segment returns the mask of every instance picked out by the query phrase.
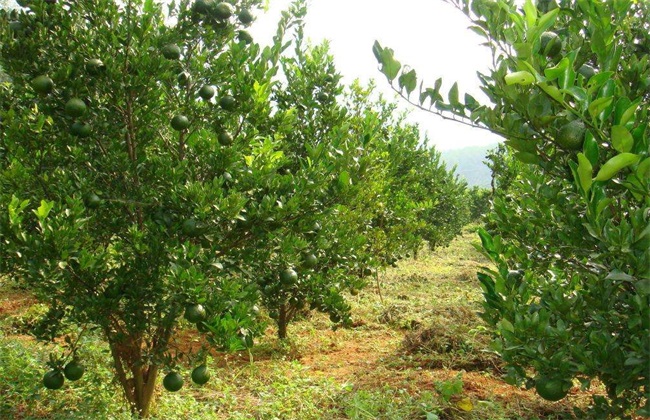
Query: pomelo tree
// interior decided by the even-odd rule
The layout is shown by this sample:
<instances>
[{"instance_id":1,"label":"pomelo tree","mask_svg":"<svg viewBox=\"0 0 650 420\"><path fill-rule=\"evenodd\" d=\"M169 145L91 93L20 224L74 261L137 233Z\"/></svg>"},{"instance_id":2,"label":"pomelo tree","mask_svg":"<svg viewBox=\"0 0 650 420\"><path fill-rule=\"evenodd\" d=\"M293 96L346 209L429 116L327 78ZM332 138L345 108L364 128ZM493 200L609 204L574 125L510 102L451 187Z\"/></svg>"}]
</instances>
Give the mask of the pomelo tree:
<instances>
[{"instance_id":1,"label":"pomelo tree","mask_svg":"<svg viewBox=\"0 0 650 420\"><path fill-rule=\"evenodd\" d=\"M470 95L461 96L457 83L444 95L441 80L418 90L415 70L403 69L391 50L375 44L374 50L383 72L398 91L416 106L504 136L506 148L495 156L494 202L487 229L480 232L483 249L497 267L479 274L485 297L483 318L495 328L495 348L509 365L507 378L514 384L525 384L552 402L566 397L575 384L588 389L596 378L604 385L605 393L596 391L588 413L578 412L578 416L596 418L611 416L649 415L650 327L650 169L647 102L650 82L648 21L650 10L648 2L622 1L548 1L460 0L451 2L471 19L471 30L484 38L494 57L494 67L486 74L478 74L489 103L482 104Z\"/></svg>"},{"instance_id":2,"label":"pomelo tree","mask_svg":"<svg viewBox=\"0 0 650 420\"><path fill-rule=\"evenodd\" d=\"M249 348L259 327L255 320L259 295L256 276L266 270L278 229L319 213L317 196L305 192L322 188L324 162L302 174L298 182L277 172L287 161L281 146L284 137L296 129L290 113L273 110L270 98L279 59L285 49L283 34L296 20L290 13L283 17L275 44L261 51L244 28L252 21L255 2L222 3L204 0L173 2L166 6L150 0L25 2L26 9L0 15L1 65L11 79L0 86L0 146L3 167L0 179L2 270L35 292L50 308L40 335L49 341L61 336L63 323L79 326L79 335L92 328L99 331L110 347L117 379L134 414L148 417L159 373L164 373L163 387L174 392L184 385L177 367L184 359L173 343L180 322L196 325L206 344L227 349ZM52 359L43 383L51 389L63 387L62 373L75 378L83 361L75 360L77 338L71 337L67 359ZM207 376L202 363L192 375L200 384ZM270 119L280 123L272 133L267 129ZM286 204L280 191L293 191ZM333 159L327 170L340 172Z\"/></svg>"},{"instance_id":3,"label":"pomelo tree","mask_svg":"<svg viewBox=\"0 0 650 420\"><path fill-rule=\"evenodd\" d=\"M350 324L350 308L342 292L349 290L353 295L367 283L367 278L379 268L396 263L397 259L419 248L426 239L432 247L447 243L457 234L465 219L464 184L442 165L437 151L420 145L420 133L416 126L406 124L403 116L398 116L394 106L382 100L371 100L372 86L363 89L357 82L346 88L342 85L327 44L311 46L305 42L301 25L296 25L292 54L279 59L285 80L273 93L279 112L292 114L296 128L283 140L283 152L288 160L278 171L294 182L293 190L284 192L288 198L295 192L312 195L320 204L310 223L300 220L286 225L274 239L277 251L269 257L269 271L259 277L260 288L264 304L277 324L279 338L286 338L288 323L297 315L310 309L327 313L334 324ZM319 176L328 188L298 187L301 179L314 179ZM446 203L458 203L458 208L445 208ZM271 131L275 131L278 123L271 121ZM320 173L312 177L304 176L311 171ZM301 1L294 5L300 10Z\"/></svg>"}]
</instances>

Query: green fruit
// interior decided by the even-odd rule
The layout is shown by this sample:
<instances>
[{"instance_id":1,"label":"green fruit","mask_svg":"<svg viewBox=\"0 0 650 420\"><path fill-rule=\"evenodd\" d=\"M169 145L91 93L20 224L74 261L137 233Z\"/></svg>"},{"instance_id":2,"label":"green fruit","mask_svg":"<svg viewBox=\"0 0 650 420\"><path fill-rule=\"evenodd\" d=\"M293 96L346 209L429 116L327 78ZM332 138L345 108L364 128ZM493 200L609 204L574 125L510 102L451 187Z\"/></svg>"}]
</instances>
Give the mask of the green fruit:
<instances>
[{"instance_id":1,"label":"green fruit","mask_svg":"<svg viewBox=\"0 0 650 420\"><path fill-rule=\"evenodd\" d=\"M357 289L353 288L350 289L350 293L352 296L356 296L360 293L359 292Z\"/></svg>"},{"instance_id":2,"label":"green fruit","mask_svg":"<svg viewBox=\"0 0 650 420\"><path fill-rule=\"evenodd\" d=\"M193 6L193 10L198 13L201 14L207 14L214 6L214 1L212 0L196 0L196 1Z\"/></svg>"},{"instance_id":3,"label":"green fruit","mask_svg":"<svg viewBox=\"0 0 650 420\"><path fill-rule=\"evenodd\" d=\"M586 128L584 123L580 120L575 120L566 124L561 127L556 138L556 142L563 148L569 150L581 150L583 145Z\"/></svg>"},{"instance_id":4,"label":"green fruit","mask_svg":"<svg viewBox=\"0 0 650 420\"><path fill-rule=\"evenodd\" d=\"M178 74L177 79L181 87L187 87L190 85L191 81L191 77L189 73L187 72L182 72Z\"/></svg>"},{"instance_id":5,"label":"green fruit","mask_svg":"<svg viewBox=\"0 0 650 420\"><path fill-rule=\"evenodd\" d=\"M165 389L171 392L175 392L181 389L183 385L183 380L180 374L176 372L170 372L164 377L163 382Z\"/></svg>"},{"instance_id":6,"label":"green fruit","mask_svg":"<svg viewBox=\"0 0 650 420\"><path fill-rule=\"evenodd\" d=\"M73 360L67 364L64 368L64 372L65 378L71 381L75 381L79 379L83 376L85 370L84 367L75 360Z\"/></svg>"},{"instance_id":7,"label":"green fruit","mask_svg":"<svg viewBox=\"0 0 650 420\"><path fill-rule=\"evenodd\" d=\"M596 74L596 70L591 66L587 64L584 64L578 69L578 73L582 75L587 81Z\"/></svg>"},{"instance_id":8,"label":"green fruit","mask_svg":"<svg viewBox=\"0 0 650 420\"><path fill-rule=\"evenodd\" d=\"M236 109L237 103L236 99L229 95L225 95L227 96L223 96L219 101L219 104L224 110L229 111L233 111Z\"/></svg>"},{"instance_id":9,"label":"green fruit","mask_svg":"<svg viewBox=\"0 0 650 420\"><path fill-rule=\"evenodd\" d=\"M172 118L171 123L172 128L177 131L181 131L186 129L188 128L190 124L188 118L183 115L177 115Z\"/></svg>"},{"instance_id":10,"label":"green fruit","mask_svg":"<svg viewBox=\"0 0 650 420\"><path fill-rule=\"evenodd\" d=\"M91 133L91 129L89 125L76 121L71 127L71 133L76 136L82 138L88 137Z\"/></svg>"},{"instance_id":11,"label":"green fruit","mask_svg":"<svg viewBox=\"0 0 650 420\"><path fill-rule=\"evenodd\" d=\"M207 315L204 307L200 304L194 304L186 306L184 316L186 320L192 323L197 323L201 322L205 320Z\"/></svg>"},{"instance_id":12,"label":"green fruit","mask_svg":"<svg viewBox=\"0 0 650 420\"><path fill-rule=\"evenodd\" d=\"M93 193L88 193L84 198L84 203L87 208L91 209L95 209L99 207L101 205L102 201L100 197L97 194Z\"/></svg>"},{"instance_id":13,"label":"green fruit","mask_svg":"<svg viewBox=\"0 0 650 420\"><path fill-rule=\"evenodd\" d=\"M245 9L238 14L238 18L239 20L242 24L247 25L251 23L254 19L254 17L249 10Z\"/></svg>"},{"instance_id":14,"label":"green fruit","mask_svg":"<svg viewBox=\"0 0 650 420\"><path fill-rule=\"evenodd\" d=\"M165 58L171 60L176 60L180 59L181 51L180 47L174 44L168 44L164 46L163 46L161 50L162 53Z\"/></svg>"},{"instance_id":15,"label":"green fruit","mask_svg":"<svg viewBox=\"0 0 650 420\"><path fill-rule=\"evenodd\" d=\"M329 316L330 321L333 323L338 323L342 320L341 319L339 315L335 313L331 313Z\"/></svg>"},{"instance_id":16,"label":"green fruit","mask_svg":"<svg viewBox=\"0 0 650 420\"><path fill-rule=\"evenodd\" d=\"M317 99L319 102L323 102L327 100L330 97L324 92L319 92L317 95Z\"/></svg>"},{"instance_id":17,"label":"green fruit","mask_svg":"<svg viewBox=\"0 0 650 420\"><path fill-rule=\"evenodd\" d=\"M102 61L98 59L90 59L86 64L86 70L89 74L93 75L97 75L105 71L106 67Z\"/></svg>"},{"instance_id":18,"label":"green fruit","mask_svg":"<svg viewBox=\"0 0 650 420\"><path fill-rule=\"evenodd\" d=\"M182 230L185 235L190 236L195 236L197 235L199 230L195 219L188 219L183 222L182 226Z\"/></svg>"},{"instance_id":19,"label":"green fruit","mask_svg":"<svg viewBox=\"0 0 650 420\"><path fill-rule=\"evenodd\" d=\"M40 75L33 79L31 83L32 88L39 94L48 94L53 91L54 84L51 78L44 75Z\"/></svg>"},{"instance_id":20,"label":"green fruit","mask_svg":"<svg viewBox=\"0 0 650 420\"><path fill-rule=\"evenodd\" d=\"M232 144L233 142L233 138L231 134L226 131L223 131L218 134L218 139L219 143L223 146L228 146Z\"/></svg>"},{"instance_id":21,"label":"green fruit","mask_svg":"<svg viewBox=\"0 0 650 420\"><path fill-rule=\"evenodd\" d=\"M22 22L18 21L10 21L9 24L9 29L14 32L19 32L23 30L24 29L24 25Z\"/></svg>"},{"instance_id":22,"label":"green fruit","mask_svg":"<svg viewBox=\"0 0 650 420\"><path fill-rule=\"evenodd\" d=\"M238 33L238 40L246 44L249 44L253 42L253 38L251 34L247 31L241 29Z\"/></svg>"},{"instance_id":23,"label":"green fruit","mask_svg":"<svg viewBox=\"0 0 650 420\"><path fill-rule=\"evenodd\" d=\"M547 57L552 58L556 57L562 50L562 42L557 34L549 31L542 33L540 40L540 52Z\"/></svg>"},{"instance_id":24,"label":"green fruit","mask_svg":"<svg viewBox=\"0 0 650 420\"><path fill-rule=\"evenodd\" d=\"M363 269L363 275L366 276L370 276L372 273L372 269L367 267Z\"/></svg>"},{"instance_id":25,"label":"green fruit","mask_svg":"<svg viewBox=\"0 0 650 420\"><path fill-rule=\"evenodd\" d=\"M228 172L224 172L223 175L222 175L225 182L231 182L233 179L232 175Z\"/></svg>"},{"instance_id":26,"label":"green fruit","mask_svg":"<svg viewBox=\"0 0 650 420\"><path fill-rule=\"evenodd\" d=\"M566 381L558 379L554 379L543 377L535 381L535 389L539 396L546 400L551 401L558 401L564 398L568 393L570 385Z\"/></svg>"},{"instance_id":27,"label":"green fruit","mask_svg":"<svg viewBox=\"0 0 650 420\"><path fill-rule=\"evenodd\" d=\"M200 88L200 89L198 93L201 98L205 100L208 100L212 98L215 94L215 89L213 86L209 85L205 85Z\"/></svg>"},{"instance_id":28,"label":"green fruit","mask_svg":"<svg viewBox=\"0 0 650 420\"><path fill-rule=\"evenodd\" d=\"M228 3L224 2L222 2L213 7L213 14L217 19L221 20L225 20L230 18L233 14L233 10L232 6Z\"/></svg>"},{"instance_id":29,"label":"green fruit","mask_svg":"<svg viewBox=\"0 0 650 420\"><path fill-rule=\"evenodd\" d=\"M48 389L54 390L59 389L63 386L65 380L64 376L60 370L53 370L46 372L43 378L43 385Z\"/></svg>"},{"instance_id":30,"label":"green fruit","mask_svg":"<svg viewBox=\"0 0 650 420\"><path fill-rule=\"evenodd\" d=\"M84 101L78 98L72 98L66 103L65 108L65 112L70 116L76 118L82 116L86 111L86 105Z\"/></svg>"},{"instance_id":31,"label":"green fruit","mask_svg":"<svg viewBox=\"0 0 650 420\"><path fill-rule=\"evenodd\" d=\"M318 262L318 258L313 254L308 254L304 259L303 263L306 268L312 268L316 266Z\"/></svg>"},{"instance_id":32,"label":"green fruit","mask_svg":"<svg viewBox=\"0 0 650 420\"><path fill-rule=\"evenodd\" d=\"M203 364L195 368L194 368L191 374L191 378L193 382L199 385L203 385L208 382L210 378L210 374L205 364Z\"/></svg>"},{"instance_id":33,"label":"green fruit","mask_svg":"<svg viewBox=\"0 0 650 420\"><path fill-rule=\"evenodd\" d=\"M280 279L282 283L289 284L294 283L298 280L298 275L296 271L290 268L283 270L280 275Z\"/></svg>"}]
</instances>

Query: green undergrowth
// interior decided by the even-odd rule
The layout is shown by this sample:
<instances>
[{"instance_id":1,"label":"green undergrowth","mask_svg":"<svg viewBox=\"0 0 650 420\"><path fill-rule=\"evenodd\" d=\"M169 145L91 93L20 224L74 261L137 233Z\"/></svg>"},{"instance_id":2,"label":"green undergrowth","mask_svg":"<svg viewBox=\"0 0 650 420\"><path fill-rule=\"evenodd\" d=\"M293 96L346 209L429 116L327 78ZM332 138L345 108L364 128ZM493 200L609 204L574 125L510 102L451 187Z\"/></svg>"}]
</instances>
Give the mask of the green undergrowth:
<instances>
[{"instance_id":1,"label":"green undergrowth","mask_svg":"<svg viewBox=\"0 0 650 420\"><path fill-rule=\"evenodd\" d=\"M550 406L531 395L528 400L515 400L507 396L481 397L470 392L479 380L500 382L501 364L490 348L490 335L478 316L481 294L474 272L486 262L473 246L477 239L470 228L447 248L431 252L421 252L416 259L402 260L397 267L381 273L358 296L349 296L353 309L353 328L333 330L327 316L310 313L289 327L289 340L279 341L271 327L250 353L227 355L215 354L208 360L213 378L202 387L192 384L190 378L191 365L179 368L186 385L177 393L165 392L160 383L152 419L414 419L480 419L561 418L565 405ZM33 299L16 310L7 300L18 300L23 293L5 281L0 290L0 345L0 419L84 419L91 418L130 419L121 392L111 373L108 347L93 334L85 336L80 356L87 368L82 380L66 383L61 391L48 391L40 384L50 354L63 351L58 345L38 343L27 333L44 313L44 308Z\"/></svg>"}]
</instances>

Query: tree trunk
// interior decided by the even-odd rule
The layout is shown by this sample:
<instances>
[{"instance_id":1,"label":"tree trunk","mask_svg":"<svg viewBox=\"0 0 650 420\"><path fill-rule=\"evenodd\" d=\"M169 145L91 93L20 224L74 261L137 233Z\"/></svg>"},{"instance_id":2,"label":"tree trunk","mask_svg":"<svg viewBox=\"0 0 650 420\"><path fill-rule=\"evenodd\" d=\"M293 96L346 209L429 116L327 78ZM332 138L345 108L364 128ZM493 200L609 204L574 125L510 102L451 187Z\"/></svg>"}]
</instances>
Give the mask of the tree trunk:
<instances>
[{"instance_id":1,"label":"tree trunk","mask_svg":"<svg viewBox=\"0 0 650 420\"><path fill-rule=\"evenodd\" d=\"M278 328L278 338L282 340L286 339L287 335L287 329L289 320L288 315L288 311L287 304L285 303L280 306L278 313L278 318L277 322Z\"/></svg>"},{"instance_id":2,"label":"tree trunk","mask_svg":"<svg viewBox=\"0 0 650 420\"><path fill-rule=\"evenodd\" d=\"M158 365L154 364L141 365L141 344L142 340L138 339L127 340L117 343L110 343L110 347L114 362L117 376L133 415L139 418L147 418L150 413L151 404L154 398L155 387L158 371Z\"/></svg>"}]
</instances>

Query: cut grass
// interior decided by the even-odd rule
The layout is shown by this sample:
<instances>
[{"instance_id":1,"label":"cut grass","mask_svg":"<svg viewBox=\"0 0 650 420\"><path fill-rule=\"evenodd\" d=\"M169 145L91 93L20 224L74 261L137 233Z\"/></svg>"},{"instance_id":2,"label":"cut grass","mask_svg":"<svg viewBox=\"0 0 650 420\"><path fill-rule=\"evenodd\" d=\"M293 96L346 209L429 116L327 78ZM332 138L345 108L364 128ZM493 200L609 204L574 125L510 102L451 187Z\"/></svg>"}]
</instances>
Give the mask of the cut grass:
<instances>
[{"instance_id":1,"label":"cut grass","mask_svg":"<svg viewBox=\"0 0 650 420\"><path fill-rule=\"evenodd\" d=\"M185 379L185 387L176 393L165 392L160 384L152 419L167 419L512 419L569 418L570 402L576 402L582 395L573 393L570 401L548 404L529 391L505 384L500 378L500 361L489 349L489 333L476 313L480 311L481 291L474 272L487 262L471 245L478 240L472 232L467 231L447 248L420 254L417 260L401 261L398 267L379 274L380 299L375 282L356 296L349 296L353 309L354 328L333 330L326 315L314 314L290 325L288 340L279 342L272 327L250 353L227 354L215 353L209 363L213 378L202 388L192 384L189 377L192 366L182 366L180 371ZM86 375L77 383L66 382L63 391L46 391L41 384L48 353L62 351L57 346L40 344L23 334L43 310L36 301L5 283L0 286L0 391L4 397L0 406L0 418L54 418L58 419L99 418L130 419L119 388L112 378L107 347L96 337L87 337L81 355L87 369ZM196 332L189 328L179 334L180 344L189 347Z\"/></svg>"}]
</instances>

